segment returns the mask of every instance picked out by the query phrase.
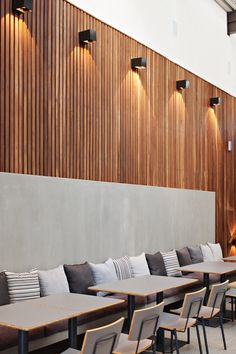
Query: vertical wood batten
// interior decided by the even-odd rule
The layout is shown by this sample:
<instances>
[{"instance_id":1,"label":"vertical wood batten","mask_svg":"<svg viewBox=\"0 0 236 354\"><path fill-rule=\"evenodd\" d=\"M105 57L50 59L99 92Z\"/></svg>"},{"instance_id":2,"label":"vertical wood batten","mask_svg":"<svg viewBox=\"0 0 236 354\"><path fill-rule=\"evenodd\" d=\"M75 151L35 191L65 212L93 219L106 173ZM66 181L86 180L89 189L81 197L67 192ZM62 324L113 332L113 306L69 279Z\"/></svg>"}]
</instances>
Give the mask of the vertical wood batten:
<instances>
[{"instance_id":1,"label":"vertical wood batten","mask_svg":"<svg viewBox=\"0 0 236 354\"><path fill-rule=\"evenodd\" d=\"M62 0L46 0L34 1L33 13L21 15L12 15L12 0L0 0L0 86L1 90L0 105L0 171L108 181L170 187L207 190L216 192L216 235L227 253L229 233L236 229L236 198L235 187L236 99L123 34ZM83 47L78 44L78 32L89 28L97 30L97 42ZM131 71L130 58L138 56L147 56L147 69L140 72ZM189 79L191 83L190 89L176 92L175 85L177 79ZM220 96L224 98L224 104L214 109L209 107L209 99L213 96ZM226 144L228 139L233 142L233 152L227 152Z\"/></svg>"}]
</instances>

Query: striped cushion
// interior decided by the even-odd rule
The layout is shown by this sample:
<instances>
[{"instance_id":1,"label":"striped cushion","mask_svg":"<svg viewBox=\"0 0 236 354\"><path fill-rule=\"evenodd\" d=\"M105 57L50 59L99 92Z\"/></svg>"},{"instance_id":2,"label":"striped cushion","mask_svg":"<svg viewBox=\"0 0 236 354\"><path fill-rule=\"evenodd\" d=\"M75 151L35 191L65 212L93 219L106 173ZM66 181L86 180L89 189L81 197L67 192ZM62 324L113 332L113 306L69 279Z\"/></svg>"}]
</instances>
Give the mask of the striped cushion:
<instances>
[{"instance_id":1,"label":"striped cushion","mask_svg":"<svg viewBox=\"0 0 236 354\"><path fill-rule=\"evenodd\" d=\"M181 276L182 274L181 272L176 270L176 269L180 267L176 252L175 250L171 250L173 251L165 252L161 252L164 262L166 270L168 276Z\"/></svg>"},{"instance_id":2,"label":"striped cushion","mask_svg":"<svg viewBox=\"0 0 236 354\"><path fill-rule=\"evenodd\" d=\"M117 259L113 259L113 261L115 268L117 276L119 280L131 278L132 276L132 271L129 259L127 256L124 256L124 257Z\"/></svg>"},{"instance_id":3,"label":"striped cushion","mask_svg":"<svg viewBox=\"0 0 236 354\"><path fill-rule=\"evenodd\" d=\"M10 301L10 303L14 303L20 301L26 300L35 299L40 297L40 289L39 282L38 273L37 269L27 273L18 273L6 272L6 274L8 285L8 289Z\"/></svg>"}]
</instances>

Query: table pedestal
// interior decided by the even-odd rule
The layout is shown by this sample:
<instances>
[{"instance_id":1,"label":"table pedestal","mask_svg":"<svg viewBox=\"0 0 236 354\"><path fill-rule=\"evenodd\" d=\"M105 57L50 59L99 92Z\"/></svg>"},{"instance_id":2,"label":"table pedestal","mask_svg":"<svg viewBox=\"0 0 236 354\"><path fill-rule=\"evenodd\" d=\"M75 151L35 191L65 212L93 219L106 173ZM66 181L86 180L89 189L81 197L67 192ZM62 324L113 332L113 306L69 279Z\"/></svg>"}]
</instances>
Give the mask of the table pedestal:
<instances>
[{"instance_id":1,"label":"table pedestal","mask_svg":"<svg viewBox=\"0 0 236 354\"><path fill-rule=\"evenodd\" d=\"M18 353L21 354L28 354L28 332L20 330L18 332Z\"/></svg>"},{"instance_id":2,"label":"table pedestal","mask_svg":"<svg viewBox=\"0 0 236 354\"><path fill-rule=\"evenodd\" d=\"M73 318L68 320L68 328L69 346L70 348L77 349L77 318Z\"/></svg>"}]
</instances>

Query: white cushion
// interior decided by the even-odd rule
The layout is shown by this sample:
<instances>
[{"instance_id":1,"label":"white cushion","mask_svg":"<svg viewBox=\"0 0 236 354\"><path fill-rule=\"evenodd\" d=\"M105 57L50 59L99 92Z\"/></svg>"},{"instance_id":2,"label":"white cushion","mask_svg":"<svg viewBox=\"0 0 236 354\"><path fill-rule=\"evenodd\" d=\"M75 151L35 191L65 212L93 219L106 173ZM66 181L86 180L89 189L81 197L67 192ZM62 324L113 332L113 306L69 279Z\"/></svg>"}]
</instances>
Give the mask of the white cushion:
<instances>
[{"instance_id":1,"label":"white cushion","mask_svg":"<svg viewBox=\"0 0 236 354\"><path fill-rule=\"evenodd\" d=\"M35 270L30 271L32 272L20 273L5 272L7 278L10 303L14 303L20 301L35 299L40 297L40 288L39 281L38 272L39 271Z\"/></svg>"},{"instance_id":2,"label":"white cushion","mask_svg":"<svg viewBox=\"0 0 236 354\"><path fill-rule=\"evenodd\" d=\"M41 296L47 296L55 294L63 293L67 293L70 292L68 283L67 278L65 274L63 265L60 265L59 267L52 269L44 271L39 271L39 278L41 290Z\"/></svg>"},{"instance_id":3,"label":"white cushion","mask_svg":"<svg viewBox=\"0 0 236 354\"><path fill-rule=\"evenodd\" d=\"M111 258L110 258L104 263L99 264L89 263L89 264L92 270L95 282L96 285L104 283L107 283L112 282L118 280L115 268L113 262ZM108 294L104 292L103 292L98 292L97 295L100 296L104 296Z\"/></svg>"},{"instance_id":4,"label":"white cushion","mask_svg":"<svg viewBox=\"0 0 236 354\"><path fill-rule=\"evenodd\" d=\"M171 250L173 251L163 252L161 252L161 254L163 258L167 274L167 276L180 276L182 275L181 271L179 271L176 269L180 267L180 266L177 255L175 250Z\"/></svg>"},{"instance_id":5,"label":"white cushion","mask_svg":"<svg viewBox=\"0 0 236 354\"><path fill-rule=\"evenodd\" d=\"M212 254L211 248L207 245L203 245L201 244L200 246L202 251L203 257L203 261L205 262L214 261L213 252Z\"/></svg>"},{"instance_id":6,"label":"white cushion","mask_svg":"<svg viewBox=\"0 0 236 354\"><path fill-rule=\"evenodd\" d=\"M131 257L129 258L131 266L132 272L133 277L137 277L141 276L150 275L150 271L148 266L146 258L145 253L140 254L142 255Z\"/></svg>"},{"instance_id":7,"label":"white cushion","mask_svg":"<svg viewBox=\"0 0 236 354\"><path fill-rule=\"evenodd\" d=\"M207 243L211 250L215 261L223 261L223 254L221 246L219 243L215 244L209 243L209 242Z\"/></svg>"}]
</instances>

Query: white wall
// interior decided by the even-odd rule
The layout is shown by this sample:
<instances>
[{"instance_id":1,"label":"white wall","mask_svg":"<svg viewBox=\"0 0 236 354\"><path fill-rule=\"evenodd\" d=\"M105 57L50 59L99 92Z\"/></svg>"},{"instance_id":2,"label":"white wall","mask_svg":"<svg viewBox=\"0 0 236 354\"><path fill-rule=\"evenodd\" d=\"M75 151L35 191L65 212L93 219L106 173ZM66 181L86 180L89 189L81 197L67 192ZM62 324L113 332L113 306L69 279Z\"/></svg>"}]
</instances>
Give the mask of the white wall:
<instances>
[{"instance_id":1,"label":"white wall","mask_svg":"<svg viewBox=\"0 0 236 354\"><path fill-rule=\"evenodd\" d=\"M213 0L126 0L68 0L72 3L101 20L114 27L149 47L209 82L231 94L236 96L236 35L230 36L227 35L226 12Z\"/></svg>"}]
</instances>

